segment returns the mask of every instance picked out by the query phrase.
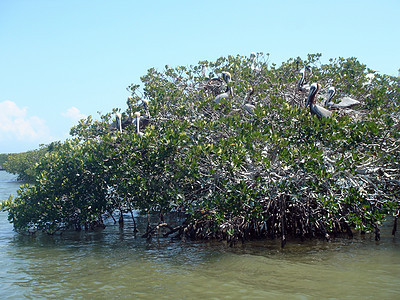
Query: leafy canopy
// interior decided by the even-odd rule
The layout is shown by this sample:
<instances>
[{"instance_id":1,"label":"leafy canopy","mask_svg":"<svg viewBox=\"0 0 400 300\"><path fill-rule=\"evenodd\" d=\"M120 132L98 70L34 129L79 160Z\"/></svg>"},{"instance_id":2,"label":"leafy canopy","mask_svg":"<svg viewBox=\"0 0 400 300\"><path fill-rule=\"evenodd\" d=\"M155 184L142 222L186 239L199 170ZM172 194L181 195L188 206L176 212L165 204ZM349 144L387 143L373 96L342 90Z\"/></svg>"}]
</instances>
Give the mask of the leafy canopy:
<instances>
[{"instance_id":1,"label":"leafy canopy","mask_svg":"<svg viewBox=\"0 0 400 300\"><path fill-rule=\"evenodd\" d=\"M241 239L281 237L283 245L287 236L310 237L344 233L351 234L351 227L365 231L373 231L379 236L379 226L387 214L398 214L400 185L399 180L399 103L400 87L398 78L379 74L352 58L331 59L326 65L320 62L320 54L311 54L305 59L290 59L279 66L269 63L267 55L259 53L254 57L234 56L222 57L214 62L202 61L198 65L173 67L165 66L164 70L151 69L141 78L143 86L131 85L126 110L117 109L95 120L90 116L71 129L72 139L53 145L45 154L29 172L34 184L22 186L16 199L3 202L3 208L8 210L10 220L18 231L34 227L51 233L61 229L86 227L116 212L138 210L144 213L157 212L186 211L188 220L178 233L194 238L221 238L231 241ZM319 83L322 87L321 95L325 94L330 86L336 86L336 100L347 95L362 103L354 109L334 111L331 118L319 119L311 114L304 104L308 94L295 90L300 77L299 68L311 65L312 75L306 81ZM149 100L150 123L144 130L144 136L137 135L134 113L140 110L144 116L147 106L143 99ZM216 103L213 98L231 86L235 94ZM232 81L215 80L223 71L231 72ZM114 117L117 112L121 113L123 132L119 131ZM247 102L255 106L253 113L249 113L243 105ZM317 100L322 106L323 98Z\"/></svg>"}]
</instances>

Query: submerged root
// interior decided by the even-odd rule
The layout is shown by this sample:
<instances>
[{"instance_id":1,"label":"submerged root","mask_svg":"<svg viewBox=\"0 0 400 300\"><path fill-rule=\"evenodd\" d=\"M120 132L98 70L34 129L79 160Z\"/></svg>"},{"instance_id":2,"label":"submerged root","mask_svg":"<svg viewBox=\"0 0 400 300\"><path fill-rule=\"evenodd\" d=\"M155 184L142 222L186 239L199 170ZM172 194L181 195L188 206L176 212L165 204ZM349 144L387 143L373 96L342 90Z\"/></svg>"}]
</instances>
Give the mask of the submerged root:
<instances>
[{"instance_id":1,"label":"submerged root","mask_svg":"<svg viewBox=\"0 0 400 300\"><path fill-rule=\"evenodd\" d=\"M261 213L235 216L226 213L224 222L218 220L216 210L210 211L200 212L186 221L181 225L174 227L165 224L159 224L149 229L143 237L146 237L160 227L165 227L170 230L162 235L165 237L169 236L183 240L217 240L226 241L231 247L238 242L242 242L254 240L271 240L279 238L281 242L282 249L289 239L299 239L303 240L317 238L324 239L328 241L333 237L353 237L352 224L349 219L343 216L354 216L357 208L349 206L343 206L342 210L338 211L334 214L323 207L321 203L314 202L303 206L301 202L292 202L287 195L278 197L272 201L265 203ZM370 226L375 236L376 241L380 239L380 231L376 220L364 220L364 226Z\"/></svg>"}]
</instances>

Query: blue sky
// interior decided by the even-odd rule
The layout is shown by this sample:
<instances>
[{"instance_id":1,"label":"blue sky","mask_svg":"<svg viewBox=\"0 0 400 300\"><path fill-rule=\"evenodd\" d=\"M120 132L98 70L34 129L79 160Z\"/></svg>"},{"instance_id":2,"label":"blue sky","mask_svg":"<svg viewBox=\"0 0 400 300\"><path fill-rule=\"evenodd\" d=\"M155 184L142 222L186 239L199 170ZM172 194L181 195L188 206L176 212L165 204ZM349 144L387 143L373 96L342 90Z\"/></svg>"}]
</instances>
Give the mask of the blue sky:
<instances>
[{"instance_id":1,"label":"blue sky","mask_svg":"<svg viewBox=\"0 0 400 300\"><path fill-rule=\"evenodd\" d=\"M80 118L90 115L97 117L97 112L106 113L115 108L126 109L126 100L129 95L125 88L132 83L140 84L140 79L152 66L161 70L167 64L172 66L197 64L201 60L213 61L222 56L241 54L247 56L252 52L270 53L270 61L278 64L290 58L299 56L305 58L308 53L322 53L322 61L339 57L356 57L370 68L397 77L400 66L400 0L378 1L367 0L309 1L252 1L182 1L64 0L0 0L0 153L21 152L38 148L42 144L67 138L70 129Z\"/></svg>"}]
</instances>

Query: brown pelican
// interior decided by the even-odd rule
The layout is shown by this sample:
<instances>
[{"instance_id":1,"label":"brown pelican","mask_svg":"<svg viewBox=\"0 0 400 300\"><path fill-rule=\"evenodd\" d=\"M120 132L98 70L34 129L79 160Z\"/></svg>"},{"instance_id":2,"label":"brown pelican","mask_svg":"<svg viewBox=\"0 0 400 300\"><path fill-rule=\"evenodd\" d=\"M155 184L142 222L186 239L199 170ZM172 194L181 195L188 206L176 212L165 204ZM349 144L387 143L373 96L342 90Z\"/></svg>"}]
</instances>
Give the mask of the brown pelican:
<instances>
[{"instance_id":1,"label":"brown pelican","mask_svg":"<svg viewBox=\"0 0 400 300\"><path fill-rule=\"evenodd\" d=\"M231 75L229 72L223 71L222 74L222 78L226 85L226 88L224 92L216 96L214 100L218 104L220 100L226 98L233 96L233 88L228 86L228 83L231 82ZM220 80L219 77L218 79ZM222 85L222 80L221 83Z\"/></svg>"},{"instance_id":2,"label":"brown pelican","mask_svg":"<svg viewBox=\"0 0 400 300\"><path fill-rule=\"evenodd\" d=\"M257 65L256 60L256 56L257 56L255 52L252 52L250 55L250 59L252 63L251 66L251 70L255 72L260 72L261 70L262 69L258 66Z\"/></svg>"},{"instance_id":3,"label":"brown pelican","mask_svg":"<svg viewBox=\"0 0 400 300\"><path fill-rule=\"evenodd\" d=\"M225 82L228 83L231 81L231 74L229 72L225 71L222 72L222 77Z\"/></svg>"},{"instance_id":4,"label":"brown pelican","mask_svg":"<svg viewBox=\"0 0 400 300\"><path fill-rule=\"evenodd\" d=\"M219 77L214 77L209 80L209 83L218 83L222 85L225 81L226 84L230 82L231 80L231 74L229 72L225 71L223 71L222 74L222 79Z\"/></svg>"},{"instance_id":5,"label":"brown pelican","mask_svg":"<svg viewBox=\"0 0 400 300\"><path fill-rule=\"evenodd\" d=\"M328 91L326 98L324 102L324 106L327 106L332 103L331 101L335 94L336 94L336 90L333 86L329 88Z\"/></svg>"},{"instance_id":6,"label":"brown pelican","mask_svg":"<svg viewBox=\"0 0 400 300\"><path fill-rule=\"evenodd\" d=\"M220 94L220 93L225 90L223 89L231 80L231 75L229 72L223 71L222 74L222 78L218 77L214 77L208 80L206 84L204 85L203 86L204 89L212 92L214 96L216 96Z\"/></svg>"},{"instance_id":7,"label":"brown pelican","mask_svg":"<svg viewBox=\"0 0 400 300\"><path fill-rule=\"evenodd\" d=\"M140 127L144 129L147 127L151 119L151 117L149 107L149 101L147 100L142 100L142 101L144 105L145 115L140 117Z\"/></svg>"},{"instance_id":8,"label":"brown pelican","mask_svg":"<svg viewBox=\"0 0 400 300\"><path fill-rule=\"evenodd\" d=\"M253 87L251 87L246 94L245 99L244 97L243 107L248 113L253 114L255 109L255 105L251 102L250 97L254 94L254 90Z\"/></svg>"},{"instance_id":9,"label":"brown pelican","mask_svg":"<svg viewBox=\"0 0 400 300\"><path fill-rule=\"evenodd\" d=\"M146 110L146 115L150 117L149 106L149 100L143 99L142 102L144 106L145 112Z\"/></svg>"},{"instance_id":10,"label":"brown pelican","mask_svg":"<svg viewBox=\"0 0 400 300\"><path fill-rule=\"evenodd\" d=\"M122 134L123 130L124 130L133 123L133 117L129 115L127 118L125 114L122 114L117 112L116 114L115 112L116 118L116 124L115 128L121 132Z\"/></svg>"},{"instance_id":11,"label":"brown pelican","mask_svg":"<svg viewBox=\"0 0 400 300\"><path fill-rule=\"evenodd\" d=\"M345 97L341 98L339 103L336 103L332 101L332 100L336 93L336 91L335 87L330 87L326 98L324 104L325 107L336 108L348 108L352 106L356 105L360 103L360 101L353 99L349 97Z\"/></svg>"},{"instance_id":12,"label":"brown pelican","mask_svg":"<svg viewBox=\"0 0 400 300\"><path fill-rule=\"evenodd\" d=\"M313 76L312 75L312 70L310 66L308 65L303 69L298 72L301 74L301 78L298 81L296 86L296 90L303 92L307 92L310 90L310 86L307 84L306 77L306 72L310 72L309 77Z\"/></svg>"},{"instance_id":13,"label":"brown pelican","mask_svg":"<svg viewBox=\"0 0 400 300\"><path fill-rule=\"evenodd\" d=\"M214 101L218 104L221 99L223 99L228 98L233 96L233 88L227 86L225 92L215 97Z\"/></svg>"},{"instance_id":14,"label":"brown pelican","mask_svg":"<svg viewBox=\"0 0 400 300\"><path fill-rule=\"evenodd\" d=\"M207 73L208 66L204 64L203 64L201 69L201 73L202 77L206 77Z\"/></svg>"},{"instance_id":15,"label":"brown pelican","mask_svg":"<svg viewBox=\"0 0 400 300\"><path fill-rule=\"evenodd\" d=\"M119 112L115 113L116 117L116 124L117 128L120 132L121 134L122 132L122 117L121 113L117 113Z\"/></svg>"},{"instance_id":16,"label":"brown pelican","mask_svg":"<svg viewBox=\"0 0 400 300\"><path fill-rule=\"evenodd\" d=\"M151 120L151 117L149 109L149 101L144 99L142 101L144 108L144 115L139 115L139 125L140 129L144 130L149 124ZM133 123L133 119L135 119L135 123L137 121L137 117L135 112L135 117L133 118L130 117L128 121L125 122L128 122Z\"/></svg>"},{"instance_id":17,"label":"brown pelican","mask_svg":"<svg viewBox=\"0 0 400 300\"><path fill-rule=\"evenodd\" d=\"M332 114L332 112L316 104L315 101L316 96L321 86L317 83L313 83L310 87L309 94L307 100L306 106L309 106L311 114L316 116L320 119L323 117L330 117Z\"/></svg>"},{"instance_id":18,"label":"brown pelican","mask_svg":"<svg viewBox=\"0 0 400 300\"><path fill-rule=\"evenodd\" d=\"M140 118L141 120L140 112L135 112L136 122L136 132L141 138L144 134L144 133L140 131Z\"/></svg>"}]
</instances>

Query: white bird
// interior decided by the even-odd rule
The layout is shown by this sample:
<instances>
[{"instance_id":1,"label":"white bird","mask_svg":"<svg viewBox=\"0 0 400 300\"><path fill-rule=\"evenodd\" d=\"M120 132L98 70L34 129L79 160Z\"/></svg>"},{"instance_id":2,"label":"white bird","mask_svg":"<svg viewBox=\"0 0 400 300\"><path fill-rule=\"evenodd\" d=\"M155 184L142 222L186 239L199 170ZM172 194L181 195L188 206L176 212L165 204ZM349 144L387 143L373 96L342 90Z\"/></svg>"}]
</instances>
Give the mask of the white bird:
<instances>
[{"instance_id":1,"label":"white bird","mask_svg":"<svg viewBox=\"0 0 400 300\"><path fill-rule=\"evenodd\" d=\"M341 100L337 103L333 102L332 100L336 93L336 91L335 87L330 87L326 98L324 104L325 107L336 108L348 108L355 105L360 104L360 101L353 99L349 97L345 97L338 99Z\"/></svg>"},{"instance_id":2,"label":"white bird","mask_svg":"<svg viewBox=\"0 0 400 300\"><path fill-rule=\"evenodd\" d=\"M208 65L202 65L202 67L201 71L202 77L206 77L208 67L206 66Z\"/></svg>"},{"instance_id":3,"label":"white bird","mask_svg":"<svg viewBox=\"0 0 400 300\"><path fill-rule=\"evenodd\" d=\"M222 73L222 77L224 81L228 84L231 80L232 78L230 73L226 71L223 71Z\"/></svg>"},{"instance_id":4,"label":"white bird","mask_svg":"<svg viewBox=\"0 0 400 300\"><path fill-rule=\"evenodd\" d=\"M373 70L369 70L369 73L365 75L365 82L361 85L364 87L371 85L373 81L375 78L375 73L379 71Z\"/></svg>"},{"instance_id":5,"label":"white bird","mask_svg":"<svg viewBox=\"0 0 400 300\"><path fill-rule=\"evenodd\" d=\"M151 117L150 111L149 108L149 100L142 100L143 104L144 104L145 116L143 117L142 118L145 124L141 125L147 126L149 121L150 121Z\"/></svg>"},{"instance_id":6,"label":"white bird","mask_svg":"<svg viewBox=\"0 0 400 300\"><path fill-rule=\"evenodd\" d=\"M253 114L255 109L255 105L251 103L250 98L251 95L253 95L254 91L253 87L251 87L248 92L247 92L243 102L243 107L248 113Z\"/></svg>"},{"instance_id":7,"label":"white bird","mask_svg":"<svg viewBox=\"0 0 400 300\"><path fill-rule=\"evenodd\" d=\"M312 70L310 66L306 66L306 67L298 72L301 74L301 78L298 81L296 87L297 90L303 92L309 92L310 88L311 87L307 84L306 77L306 72L310 72L309 77L313 76L312 75Z\"/></svg>"},{"instance_id":8,"label":"white bird","mask_svg":"<svg viewBox=\"0 0 400 300\"><path fill-rule=\"evenodd\" d=\"M218 104L221 99L223 99L228 98L233 96L233 88L227 86L226 91L224 93L220 94L219 95L215 97L214 101Z\"/></svg>"},{"instance_id":9,"label":"white bird","mask_svg":"<svg viewBox=\"0 0 400 300\"><path fill-rule=\"evenodd\" d=\"M115 113L116 117L117 126L121 134L122 132L122 117L121 113L117 113L119 112Z\"/></svg>"},{"instance_id":10,"label":"white bird","mask_svg":"<svg viewBox=\"0 0 400 300\"><path fill-rule=\"evenodd\" d=\"M250 55L251 62L252 62L251 66L251 70L255 72L260 72L261 70L261 69L258 65L257 67L256 58L256 53L254 52L253 51Z\"/></svg>"},{"instance_id":11,"label":"white bird","mask_svg":"<svg viewBox=\"0 0 400 300\"><path fill-rule=\"evenodd\" d=\"M220 94L215 97L214 101L218 104L221 99L228 98L232 96L233 96L233 88L228 86L228 84L231 80L231 75L229 72L225 71L222 72L222 78L224 82L225 80L226 86L225 92Z\"/></svg>"},{"instance_id":12,"label":"white bird","mask_svg":"<svg viewBox=\"0 0 400 300\"><path fill-rule=\"evenodd\" d=\"M330 117L332 114L332 112L316 104L315 101L316 96L321 86L317 83L313 83L310 87L309 94L307 100L306 106L309 106L311 114L316 116L320 119L323 117Z\"/></svg>"},{"instance_id":13,"label":"white bird","mask_svg":"<svg viewBox=\"0 0 400 300\"><path fill-rule=\"evenodd\" d=\"M140 112L135 112L136 122L136 132L141 138L144 134L144 133L140 131L140 121L141 115L140 117Z\"/></svg>"},{"instance_id":14,"label":"white bird","mask_svg":"<svg viewBox=\"0 0 400 300\"><path fill-rule=\"evenodd\" d=\"M369 73L365 76L366 80L366 81L363 85L363 86L368 85L370 85L375 77L376 76L372 73Z\"/></svg>"}]
</instances>

